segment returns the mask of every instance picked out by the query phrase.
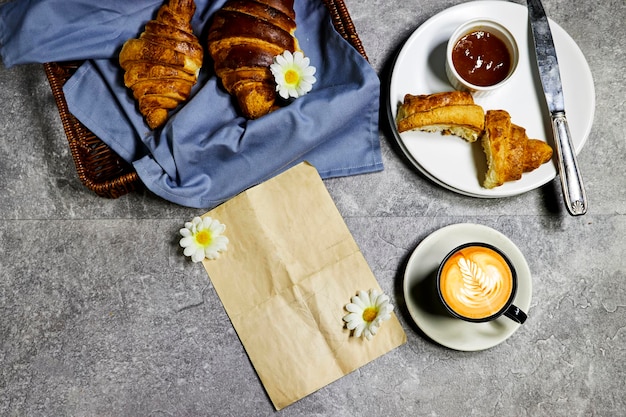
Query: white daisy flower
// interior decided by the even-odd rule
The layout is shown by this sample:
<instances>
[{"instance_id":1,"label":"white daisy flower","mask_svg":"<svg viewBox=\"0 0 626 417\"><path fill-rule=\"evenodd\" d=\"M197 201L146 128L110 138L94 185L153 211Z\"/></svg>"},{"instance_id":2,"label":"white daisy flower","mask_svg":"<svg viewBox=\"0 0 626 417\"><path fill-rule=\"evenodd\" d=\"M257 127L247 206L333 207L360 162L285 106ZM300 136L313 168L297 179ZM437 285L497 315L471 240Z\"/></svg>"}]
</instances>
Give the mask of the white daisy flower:
<instances>
[{"instance_id":1,"label":"white daisy flower","mask_svg":"<svg viewBox=\"0 0 626 417\"><path fill-rule=\"evenodd\" d=\"M310 59L304 56L302 52L298 51L292 54L290 51L286 50L280 55L274 57L274 63L270 65L270 69L275 79L277 85L276 90L282 98L287 99L290 97L297 98L311 91L313 85L316 81L314 75L317 69L313 66L310 66Z\"/></svg>"},{"instance_id":2,"label":"white daisy flower","mask_svg":"<svg viewBox=\"0 0 626 417\"><path fill-rule=\"evenodd\" d=\"M357 295L351 298L351 302L344 307L349 313L342 318L347 324L347 328L354 331L354 336L359 337L363 336L369 341L377 332L382 323L390 318L393 307L388 296L375 289L370 289L368 293L362 290L358 291Z\"/></svg>"},{"instance_id":3,"label":"white daisy flower","mask_svg":"<svg viewBox=\"0 0 626 417\"><path fill-rule=\"evenodd\" d=\"M229 242L228 237L221 235L225 230L226 226L218 221L207 216L203 218L199 217L194 217L191 222L186 222L184 228L180 229L179 233L183 236L180 240L180 246L184 248L184 256L190 256L193 262L200 262L206 259L215 259L219 256L219 252L225 251Z\"/></svg>"}]
</instances>

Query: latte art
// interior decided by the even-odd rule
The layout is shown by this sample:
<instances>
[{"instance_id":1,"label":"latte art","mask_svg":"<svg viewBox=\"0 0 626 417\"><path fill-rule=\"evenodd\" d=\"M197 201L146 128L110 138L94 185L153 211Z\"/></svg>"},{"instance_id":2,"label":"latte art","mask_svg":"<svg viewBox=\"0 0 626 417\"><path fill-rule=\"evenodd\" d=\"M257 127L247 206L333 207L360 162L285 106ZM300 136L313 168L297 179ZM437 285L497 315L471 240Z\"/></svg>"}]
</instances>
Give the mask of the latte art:
<instances>
[{"instance_id":1,"label":"latte art","mask_svg":"<svg viewBox=\"0 0 626 417\"><path fill-rule=\"evenodd\" d=\"M463 285L459 290L457 297L460 301L468 305L473 305L477 306L481 305L488 299L497 297L501 289L501 285L502 278L497 268L488 265L484 271L479 264L469 259L461 257L458 262L458 266L463 278Z\"/></svg>"},{"instance_id":2,"label":"latte art","mask_svg":"<svg viewBox=\"0 0 626 417\"><path fill-rule=\"evenodd\" d=\"M441 294L448 307L461 316L472 319L482 319L497 313L504 308L511 297L513 289L513 279L511 270L505 259L495 251L489 248L481 246L469 246L461 249L448 258L442 268L439 280Z\"/></svg>"}]
</instances>

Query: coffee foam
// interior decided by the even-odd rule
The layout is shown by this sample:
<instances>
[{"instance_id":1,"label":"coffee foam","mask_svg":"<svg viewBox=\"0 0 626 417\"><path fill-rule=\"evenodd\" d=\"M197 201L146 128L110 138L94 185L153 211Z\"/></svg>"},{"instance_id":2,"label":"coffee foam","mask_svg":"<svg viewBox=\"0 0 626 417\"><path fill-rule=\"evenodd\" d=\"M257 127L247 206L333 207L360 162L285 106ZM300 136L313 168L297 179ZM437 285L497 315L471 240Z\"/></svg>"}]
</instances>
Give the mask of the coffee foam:
<instances>
[{"instance_id":1,"label":"coffee foam","mask_svg":"<svg viewBox=\"0 0 626 417\"><path fill-rule=\"evenodd\" d=\"M470 246L461 249L448 258L441 271L440 278L440 289L442 297L448 306L459 315L472 319L483 319L500 312L510 299L513 288L513 278L511 270L507 262L502 256L492 249L480 246Z\"/></svg>"}]
</instances>

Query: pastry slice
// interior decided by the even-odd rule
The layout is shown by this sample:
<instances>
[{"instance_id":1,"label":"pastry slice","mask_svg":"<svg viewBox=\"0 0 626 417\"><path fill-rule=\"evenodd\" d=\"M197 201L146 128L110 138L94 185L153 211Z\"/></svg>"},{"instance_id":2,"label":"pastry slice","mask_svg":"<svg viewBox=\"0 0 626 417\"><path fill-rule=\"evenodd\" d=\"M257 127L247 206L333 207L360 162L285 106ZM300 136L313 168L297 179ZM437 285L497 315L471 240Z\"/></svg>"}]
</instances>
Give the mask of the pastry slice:
<instances>
[{"instance_id":1,"label":"pastry slice","mask_svg":"<svg viewBox=\"0 0 626 417\"><path fill-rule=\"evenodd\" d=\"M538 168L538 167L552 159L553 151L552 147L543 141L536 139L528 139L525 144L524 151L523 168L523 172L529 172Z\"/></svg>"},{"instance_id":2,"label":"pastry slice","mask_svg":"<svg viewBox=\"0 0 626 417\"><path fill-rule=\"evenodd\" d=\"M482 144L487 160L488 169L482 187L489 189L499 186L507 182L521 179L523 173L532 171L551 159L552 155L552 148L543 141L528 138L525 129L512 123L509 113L503 110L488 110L485 115L485 127L481 138Z\"/></svg>"},{"instance_id":3,"label":"pastry slice","mask_svg":"<svg viewBox=\"0 0 626 417\"><path fill-rule=\"evenodd\" d=\"M418 130L430 132L440 132L447 135L456 135L470 142L476 141L483 131L484 125L484 111L482 107L475 104L469 92L454 91L423 95L405 95L403 103L399 106L396 121L399 133L412 130Z\"/></svg>"}]
</instances>

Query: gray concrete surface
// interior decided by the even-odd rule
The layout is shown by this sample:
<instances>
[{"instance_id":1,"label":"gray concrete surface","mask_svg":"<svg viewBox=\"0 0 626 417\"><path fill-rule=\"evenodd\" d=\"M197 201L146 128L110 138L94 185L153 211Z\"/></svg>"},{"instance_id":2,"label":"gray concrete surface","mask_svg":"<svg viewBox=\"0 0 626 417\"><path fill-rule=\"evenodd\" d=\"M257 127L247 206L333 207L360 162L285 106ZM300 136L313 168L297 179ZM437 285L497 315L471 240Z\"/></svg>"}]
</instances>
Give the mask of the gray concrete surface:
<instances>
[{"instance_id":1,"label":"gray concrete surface","mask_svg":"<svg viewBox=\"0 0 626 417\"><path fill-rule=\"evenodd\" d=\"M0 66L0 361L0 416L17 416L377 416L615 416L626 415L626 146L625 66L626 10L624 0L587 1L543 0L547 11L577 42L589 62L595 82L597 104L593 130L579 158L591 207L584 217L570 217L562 207L558 180L519 196L494 200L463 197L437 186L416 172L396 149L386 125L380 124L385 171L374 174L329 180L325 183L379 282L393 297L408 343L279 412L275 412L203 268L186 260L177 245L177 231L183 222L204 211L175 206L142 190L113 200L98 197L79 183L58 114L41 65ZM490 350L470 353L446 349L424 337L410 319L402 299L402 276L407 258L420 240L445 225L466 222L488 225L510 237L526 256L533 275L533 296L527 324L511 338ZM462 1L415 1L345 0L373 66L384 80L394 55L411 32L432 15Z\"/></svg>"}]
</instances>

